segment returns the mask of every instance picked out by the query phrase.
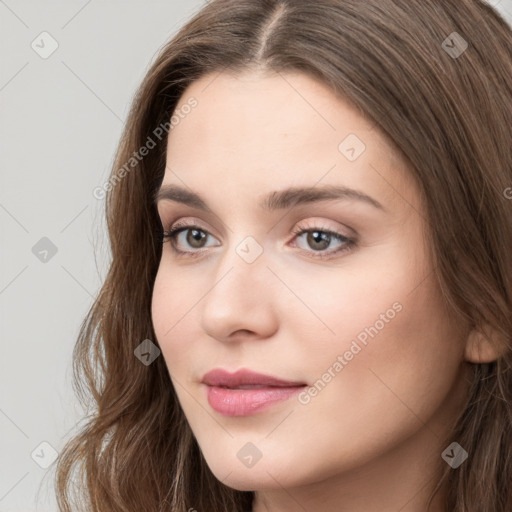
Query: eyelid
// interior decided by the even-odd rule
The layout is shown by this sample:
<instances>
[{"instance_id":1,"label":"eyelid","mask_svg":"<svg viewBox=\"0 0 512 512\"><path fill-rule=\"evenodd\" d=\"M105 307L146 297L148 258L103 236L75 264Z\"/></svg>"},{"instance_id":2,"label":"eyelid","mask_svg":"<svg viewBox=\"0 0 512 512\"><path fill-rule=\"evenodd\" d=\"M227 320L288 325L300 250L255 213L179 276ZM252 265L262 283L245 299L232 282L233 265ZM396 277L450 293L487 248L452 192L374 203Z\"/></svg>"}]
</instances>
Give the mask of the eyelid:
<instances>
[{"instance_id":1,"label":"eyelid","mask_svg":"<svg viewBox=\"0 0 512 512\"><path fill-rule=\"evenodd\" d=\"M331 226L330 224L334 222L325 220L319 217L313 217L302 221L298 221L292 231L295 233L299 231L310 230L318 229L319 230L331 232L338 233L344 237L350 239L357 239L357 233L351 228L343 224L336 222L337 226Z\"/></svg>"},{"instance_id":2,"label":"eyelid","mask_svg":"<svg viewBox=\"0 0 512 512\"><path fill-rule=\"evenodd\" d=\"M173 231L180 228L181 227L192 228L192 225L196 225L199 228L210 234L211 234L211 230L210 229L205 227L201 222L196 220L197 219L191 220L186 220L190 218L186 218L184 219L180 219L170 224L169 231Z\"/></svg>"}]
</instances>

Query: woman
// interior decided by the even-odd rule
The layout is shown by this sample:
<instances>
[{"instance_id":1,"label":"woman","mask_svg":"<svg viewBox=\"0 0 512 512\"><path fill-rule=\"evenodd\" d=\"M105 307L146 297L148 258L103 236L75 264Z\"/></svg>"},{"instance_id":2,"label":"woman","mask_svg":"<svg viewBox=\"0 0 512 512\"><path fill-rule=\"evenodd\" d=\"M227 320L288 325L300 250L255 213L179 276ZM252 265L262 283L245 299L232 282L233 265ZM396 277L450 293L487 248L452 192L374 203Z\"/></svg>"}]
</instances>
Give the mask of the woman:
<instances>
[{"instance_id":1,"label":"woman","mask_svg":"<svg viewBox=\"0 0 512 512\"><path fill-rule=\"evenodd\" d=\"M511 371L512 295L512 145L512 32L495 10L478 0L320 0L213 0L165 46L149 70L134 101L109 182L99 190L107 193L107 218L113 258L107 279L81 330L75 353L77 390L86 385L94 400L88 425L62 450L56 470L60 511L72 510L70 489L80 492L86 510L105 511L362 511L506 512L512 510L512 375ZM72 489L71 475L80 467L82 481Z\"/></svg>"}]
</instances>

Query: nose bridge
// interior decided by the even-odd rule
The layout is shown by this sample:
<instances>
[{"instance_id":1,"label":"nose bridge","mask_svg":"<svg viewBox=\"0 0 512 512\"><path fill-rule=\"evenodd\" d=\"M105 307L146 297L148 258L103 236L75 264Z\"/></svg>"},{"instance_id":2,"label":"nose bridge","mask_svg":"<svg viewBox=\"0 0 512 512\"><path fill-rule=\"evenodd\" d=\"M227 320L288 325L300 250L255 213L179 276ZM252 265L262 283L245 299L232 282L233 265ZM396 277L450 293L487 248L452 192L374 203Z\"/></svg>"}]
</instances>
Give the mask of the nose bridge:
<instances>
[{"instance_id":1,"label":"nose bridge","mask_svg":"<svg viewBox=\"0 0 512 512\"><path fill-rule=\"evenodd\" d=\"M219 255L217 261L217 268L210 286L210 291L205 295L202 307L202 318L203 328L213 336L220 338L227 337L232 332L240 329L260 332L270 326L273 316L273 297L272 290L267 281L273 276L266 265L267 261L263 247L253 236L245 236L241 241L233 243L230 247Z\"/></svg>"},{"instance_id":2,"label":"nose bridge","mask_svg":"<svg viewBox=\"0 0 512 512\"><path fill-rule=\"evenodd\" d=\"M225 251L219 256L218 265L212 290L209 295L223 295L227 292L242 305L251 302L256 298L261 299L261 297L257 297L258 293L256 286L261 286L263 281L268 278L269 271L266 267L263 246L254 237L249 235L243 238L238 243L234 243ZM222 300L228 300L228 297Z\"/></svg>"}]
</instances>

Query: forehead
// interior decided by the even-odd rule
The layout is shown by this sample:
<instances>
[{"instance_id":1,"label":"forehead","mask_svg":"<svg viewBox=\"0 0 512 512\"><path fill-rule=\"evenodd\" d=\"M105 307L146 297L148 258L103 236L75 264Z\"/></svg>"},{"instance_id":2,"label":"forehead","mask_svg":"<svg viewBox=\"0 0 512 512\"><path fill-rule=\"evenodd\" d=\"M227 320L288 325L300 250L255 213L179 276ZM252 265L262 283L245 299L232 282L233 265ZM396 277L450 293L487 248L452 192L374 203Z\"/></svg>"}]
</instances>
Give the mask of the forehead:
<instances>
[{"instance_id":1,"label":"forehead","mask_svg":"<svg viewBox=\"0 0 512 512\"><path fill-rule=\"evenodd\" d=\"M394 179L403 184L410 178L403 161L389 142L362 113L322 83L302 73L263 73L250 72L241 74L211 73L192 83L184 92L175 110L175 115L193 97L198 105L187 115L179 114L180 122L169 131L165 183L177 182L176 174L185 179L187 185L198 188L221 181L226 188L245 183L246 188L271 189L292 185L299 186L312 186L321 180L327 183L362 188L391 197Z\"/></svg>"},{"instance_id":2,"label":"forehead","mask_svg":"<svg viewBox=\"0 0 512 512\"><path fill-rule=\"evenodd\" d=\"M199 104L192 115L183 120L179 129L172 130L169 139L171 144L182 135L190 135L190 131L213 138L216 134L218 141L227 144L232 140L249 135L254 142L266 141L269 146L274 142L285 146L287 137L293 136L296 141L310 139L316 142L320 139L335 140L348 128L355 131L371 130L373 125L362 116L360 112L338 97L326 86L306 75L297 73L287 74L279 73L248 72L236 75L226 73L209 74L194 82L184 91L176 110L193 96ZM276 141L267 139L269 135L280 138Z\"/></svg>"}]
</instances>

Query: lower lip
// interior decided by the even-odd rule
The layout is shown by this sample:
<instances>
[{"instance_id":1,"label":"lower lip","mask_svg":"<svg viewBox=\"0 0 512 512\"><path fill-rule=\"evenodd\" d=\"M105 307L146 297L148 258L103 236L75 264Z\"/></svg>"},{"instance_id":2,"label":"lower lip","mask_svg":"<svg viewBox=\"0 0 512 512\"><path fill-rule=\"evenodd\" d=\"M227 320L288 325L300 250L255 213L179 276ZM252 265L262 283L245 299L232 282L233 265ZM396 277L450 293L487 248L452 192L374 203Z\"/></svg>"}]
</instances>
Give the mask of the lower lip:
<instances>
[{"instance_id":1,"label":"lower lip","mask_svg":"<svg viewBox=\"0 0 512 512\"><path fill-rule=\"evenodd\" d=\"M213 386L207 386L207 398L210 405L215 411L226 416L247 416L265 409L277 403L288 399L307 386L258 388L248 389L230 389Z\"/></svg>"}]
</instances>

